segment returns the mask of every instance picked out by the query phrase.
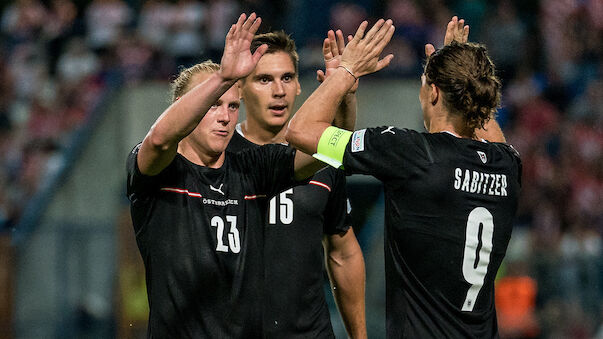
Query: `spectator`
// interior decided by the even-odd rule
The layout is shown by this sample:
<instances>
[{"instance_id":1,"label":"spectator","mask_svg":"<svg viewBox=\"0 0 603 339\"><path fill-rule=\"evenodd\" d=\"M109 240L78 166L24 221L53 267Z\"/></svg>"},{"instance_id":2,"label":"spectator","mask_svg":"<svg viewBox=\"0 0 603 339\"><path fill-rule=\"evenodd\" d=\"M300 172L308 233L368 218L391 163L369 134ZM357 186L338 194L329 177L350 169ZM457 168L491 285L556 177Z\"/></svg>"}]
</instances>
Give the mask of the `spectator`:
<instances>
[{"instance_id":1,"label":"spectator","mask_svg":"<svg viewBox=\"0 0 603 339\"><path fill-rule=\"evenodd\" d=\"M76 37L70 40L64 53L58 58L57 73L58 79L63 82L70 85L76 85L81 82L85 78L94 74L99 71L100 65L98 56L87 47L83 39Z\"/></svg>"},{"instance_id":2,"label":"spectator","mask_svg":"<svg viewBox=\"0 0 603 339\"><path fill-rule=\"evenodd\" d=\"M168 51L175 59L177 65L190 66L201 58L204 52L206 42L204 33L202 29L205 23L206 14L206 9L204 4L200 2L192 0L179 0L176 4L173 10L170 26L170 37L168 45L166 47Z\"/></svg>"},{"instance_id":3,"label":"spectator","mask_svg":"<svg viewBox=\"0 0 603 339\"><path fill-rule=\"evenodd\" d=\"M91 48L98 52L111 47L115 44L123 28L127 26L132 19L132 14L130 8L121 0L93 0L86 9L85 15L87 34L87 42Z\"/></svg>"}]
</instances>

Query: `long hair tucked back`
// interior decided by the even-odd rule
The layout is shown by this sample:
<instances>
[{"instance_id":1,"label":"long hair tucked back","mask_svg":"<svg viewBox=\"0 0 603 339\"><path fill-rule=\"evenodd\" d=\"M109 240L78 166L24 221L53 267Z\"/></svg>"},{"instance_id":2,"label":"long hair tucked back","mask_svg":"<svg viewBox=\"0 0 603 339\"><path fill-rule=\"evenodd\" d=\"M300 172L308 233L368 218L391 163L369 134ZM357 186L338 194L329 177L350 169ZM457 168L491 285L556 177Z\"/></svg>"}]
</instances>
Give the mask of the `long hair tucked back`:
<instances>
[{"instance_id":1,"label":"long hair tucked back","mask_svg":"<svg viewBox=\"0 0 603 339\"><path fill-rule=\"evenodd\" d=\"M427 60L424 68L427 84L435 84L443 93L444 103L450 114L459 115L463 121L466 134L473 135L476 128L483 128L485 123L492 117L500 106L501 96L501 82L497 76L494 64L490 58L484 45L473 43L462 43L454 42L436 51Z\"/></svg>"}]
</instances>

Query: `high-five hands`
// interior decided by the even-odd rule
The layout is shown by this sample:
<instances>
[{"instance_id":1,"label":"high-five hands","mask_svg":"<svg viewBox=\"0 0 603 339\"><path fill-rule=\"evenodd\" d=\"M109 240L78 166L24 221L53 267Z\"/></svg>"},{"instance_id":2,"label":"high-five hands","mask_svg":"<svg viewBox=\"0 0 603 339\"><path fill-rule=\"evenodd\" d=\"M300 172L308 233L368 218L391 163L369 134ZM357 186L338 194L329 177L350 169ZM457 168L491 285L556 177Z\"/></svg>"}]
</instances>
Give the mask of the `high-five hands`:
<instances>
[{"instance_id":1,"label":"high-five hands","mask_svg":"<svg viewBox=\"0 0 603 339\"><path fill-rule=\"evenodd\" d=\"M251 73L257 64L259 60L268 48L265 44L259 47L252 56L250 49L252 40L261 23L261 18L256 16L253 12L248 18L243 12L240 16L236 24L232 25L226 37L224 50L221 63L220 75L226 80L236 80L244 77Z\"/></svg>"},{"instance_id":2,"label":"high-five hands","mask_svg":"<svg viewBox=\"0 0 603 339\"><path fill-rule=\"evenodd\" d=\"M324 39L323 46L323 54L325 65L325 71L317 70L317 79L320 83L337 69L340 64L342 55L345 48L345 44L343 34L341 30L334 31L330 29L327 34L327 38ZM357 80L348 93L355 93L358 87L358 82ZM348 37L348 42L354 39L350 34Z\"/></svg>"},{"instance_id":3,"label":"high-five hands","mask_svg":"<svg viewBox=\"0 0 603 339\"><path fill-rule=\"evenodd\" d=\"M444 41L444 45L449 45L452 41L456 41L462 43L466 43L468 40L469 30L469 26L465 24L464 18L459 20L457 16L453 16L449 22L446 31ZM432 53L435 52L435 47L431 44L425 44L425 53L428 58Z\"/></svg>"},{"instance_id":4,"label":"high-five hands","mask_svg":"<svg viewBox=\"0 0 603 339\"><path fill-rule=\"evenodd\" d=\"M388 55L382 59L379 59L380 54L392 38L395 28L391 20L387 20L379 19L371 29L365 34L368 25L367 21L362 22L353 38L349 42L343 51L340 66L344 67L357 78L367 74L376 72L388 66L393 57L393 53Z\"/></svg>"}]
</instances>

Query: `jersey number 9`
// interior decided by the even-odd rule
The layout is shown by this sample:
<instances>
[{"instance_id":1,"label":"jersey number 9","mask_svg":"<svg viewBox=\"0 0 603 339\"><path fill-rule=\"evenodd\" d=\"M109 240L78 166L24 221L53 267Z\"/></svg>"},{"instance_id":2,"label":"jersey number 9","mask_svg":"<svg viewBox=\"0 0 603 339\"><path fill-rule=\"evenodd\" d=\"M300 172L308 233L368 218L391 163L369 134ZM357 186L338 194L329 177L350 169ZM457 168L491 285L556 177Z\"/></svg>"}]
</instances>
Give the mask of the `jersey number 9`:
<instances>
[{"instance_id":1,"label":"jersey number 9","mask_svg":"<svg viewBox=\"0 0 603 339\"><path fill-rule=\"evenodd\" d=\"M490 254L492 250L492 244L494 223L492 214L485 207L477 207L471 211L468 217L462 269L464 278L471 286L468 291L461 310L471 312L476 304L476 300L484 282L490 260ZM481 239L481 248L478 247Z\"/></svg>"}]
</instances>

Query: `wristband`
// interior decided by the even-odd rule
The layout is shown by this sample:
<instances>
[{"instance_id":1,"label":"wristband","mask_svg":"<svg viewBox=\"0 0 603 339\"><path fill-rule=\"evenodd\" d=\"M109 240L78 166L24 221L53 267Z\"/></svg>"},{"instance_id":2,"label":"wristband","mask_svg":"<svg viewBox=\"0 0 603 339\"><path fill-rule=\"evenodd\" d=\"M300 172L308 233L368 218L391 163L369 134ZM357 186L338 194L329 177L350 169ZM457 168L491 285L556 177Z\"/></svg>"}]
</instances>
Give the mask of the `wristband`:
<instances>
[{"instance_id":1,"label":"wristband","mask_svg":"<svg viewBox=\"0 0 603 339\"><path fill-rule=\"evenodd\" d=\"M345 66L343 65L339 65L338 68L340 68L340 67L344 69L351 75L355 78L356 82L358 80L358 76L357 78L352 71Z\"/></svg>"},{"instance_id":2,"label":"wristband","mask_svg":"<svg viewBox=\"0 0 603 339\"><path fill-rule=\"evenodd\" d=\"M313 154L313 157L334 167L343 169L343 157L348 143L351 137L352 132L332 126L329 126L323 133L320 138L317 149L317 153Z\"/></svg>"}]
</instances>

